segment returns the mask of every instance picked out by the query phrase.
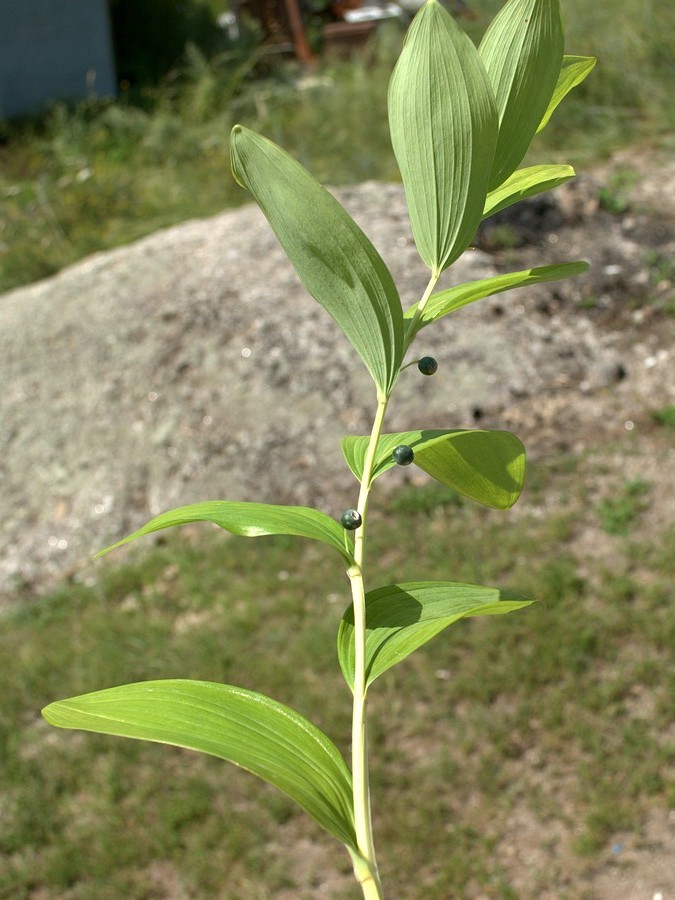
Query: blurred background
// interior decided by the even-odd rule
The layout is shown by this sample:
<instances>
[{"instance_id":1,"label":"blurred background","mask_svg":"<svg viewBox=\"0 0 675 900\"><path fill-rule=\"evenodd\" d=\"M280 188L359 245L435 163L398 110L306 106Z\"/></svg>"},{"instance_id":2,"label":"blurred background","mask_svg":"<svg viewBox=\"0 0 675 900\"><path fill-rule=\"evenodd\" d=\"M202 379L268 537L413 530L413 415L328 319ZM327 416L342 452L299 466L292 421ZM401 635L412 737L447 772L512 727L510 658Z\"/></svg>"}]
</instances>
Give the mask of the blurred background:
<instances>
[{"instance_id":1,"label":"blurred background","mask_svg":"<svg viewBox=\"0 0 675 900\"><path fill-rule=\"evenodd\" d=\"M397 178L386 125L386 85L410 11L392 4L371 8L365 22L348 3L313 0L249 0L231 8L219 0L110 0L110 4L87 4L88 18L77 40L92 34L94 59L80 75L81 102L64 102L58 93L25 118L0 119L0 291L43 277L95 250L122 244L165 225L215 212L246 199L230 177L227 152L229 127L238 121L261 130L299 158L320 180L335 185ZM599 56L600 63L590 78L570 96L536 143L536 152L548 160L587 165L628 144L672 141L675 74L672 58L675 9L672 4L626 0L618 22L613 4L564 0L568 53ZM0 32L5 45L27 40L27 53L19 54L25 70L38 69L52 92L60 86L40 62L40 47L30 46L30 29L8 20ZM462 26L477 40L499 5L498 0L471 0L455 8ZM50 24L47 43L56 56L71 53L72 31L62 51ZM0 96L9 95L11 73L5 72ZM302 28L294 27L288 9L298 9ZM93 8L99 7L100 18L92 20Z\"/></svg>"},{"instance_id":2,"label":"blurred background","mask_svg":"<svg viewBox=\"0 0 675 900\"><path fill-rule=\"evenodd\" d=\"M497 584L542 600L525 613L459 623L377 684L372 699L373 785L379 860L392 897L425 900L664 900L675 895L675 596L673 325L675 321L675 106L675 4L666 0L563 0L567 52L600 59L592 75L566 99L531 151L530 161L572 163L585 175L571 194L536 202L479 236L478 264L498 272L540 264L558 258L592 257L589 279L529 294L522 304L492 299L464 321L479 348L459 344L449 325L438 354L443 366L428 392L458 380L466 401L461 424L514 428L532 451L526 494L511 514L479 509L434 484L403 482L376 503L370 551L378 583L423 578ZM311 545L280 539L228 541L199 529L103 562L85 577L75 568L47 585L18 578L0 608L0 898L34 900L356 898L348 857L282 795L220 761L170 749L47 728L37 711L52 699L137 679L187 677L227 681L269 693L307 714L348 752L350 703L332 649L346 596L342 566ZM94 253L249 201L229 174L229 128L238 121L265 133L364 210L380 188L349 188L367 181L398 182L386 121L386 85L413 10L400 5L286 0L111 0L81 4L75 31L63 20L0 8L0 291L22 334L21 303L43 310L52 296L14 292ZM281 444L292 469L304 421L290 437L275 432L230 454L229 434L203 438L224 467L258 465L261 479ZM56 382L83 350L58 334L25 338L24 355L41 360L59 344L64 354L41 379ZM351 360L310 360L299 343L290 367L340 393ZM482 389L480 402L463 390L465 371L513 351L512 370ZM476 42L501 4L498 0L466 0L449 6ZM251 386L299 392L282 356L263 363L254 355ZM70 423L71 445L53 440L23 481L37 480L36 468L73 464L80 427ZM171 434L157 439L163 459L183 452L179 432L188 407L177 375ZM177 321L187 345L196 338L172 306L156 319L138 300L160 342ZM203 341L215 330L202 294L184 289ZM129 401L148 424L160 404L149 379ZM182 362L180 335L155 353L162 378ZM277 346L259 319L244 322L247 347ZM0 474L7 462L19 424L2 413ZM210 385L208 416L195 407L201 433L228 397ZM228 380L197 348L181 378L211 365L214 385ZM221 330L243 384L242 340ZM111 381L101 402L112 408L132 387ZM146 321L107 366L131 360ZM135 481L127 490L139 516L150 502ZM276 260L269 239L260 275L272 281ZM102 410L82 404L71 381L66 389L95 424ZM2 358L0 370L5 400L14 376ZM4 519L23 514L10 491ZM293 289L287 279L272 296L277 306ZM393 266L408 260L400 243L392 252ZM38 514L30 510L24 527L38 532ZM353 401L348 395L339 410L346 420ZM163 476L176 482L173 456ZM187 249L205 248L202 233Z\"/></svg>"}]
</instances>

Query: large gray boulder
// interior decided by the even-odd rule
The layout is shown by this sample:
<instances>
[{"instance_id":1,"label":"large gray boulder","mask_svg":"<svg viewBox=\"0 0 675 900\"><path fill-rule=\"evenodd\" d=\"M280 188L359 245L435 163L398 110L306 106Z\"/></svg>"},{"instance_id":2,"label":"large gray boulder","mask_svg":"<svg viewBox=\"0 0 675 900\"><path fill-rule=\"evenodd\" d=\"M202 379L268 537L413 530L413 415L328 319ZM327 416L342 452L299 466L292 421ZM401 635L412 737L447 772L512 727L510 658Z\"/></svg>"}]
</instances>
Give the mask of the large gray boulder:
<instances>
[{"instance_id":1,"label":"large gray boulder","mask_svg":"<svg viewBox=\"0 0 675 900\"><path fill-rule=\"evenodd\" d=\"M360 362L323 309L306 295L258 208L249 205L208 220L188 222L116 250L95 255L49 279L0 297L0 581L8 597L14 583L42 586L55 576L80 572L92 553L167 507L207 499L237 499L314 504L337 516L355 501L355 488L340 453L341 435L369 431L375 391ZM573 283L502 295L469 308L422 334L415 350L439 358L439 374L425 379L414 366L402 374L387 428L514 426L570 444L572 423L598 420L597 397L608 388L651 393L656 387L633 376L659 367L659 337L637 350L617 332L572 308L584 291L582 278ZM338 194L372 239L394 272L405 306L419 297L428 278L411 240L402 189L370 183ZM591 256L590 225L566 223L556 247L543 236L538 263ZM473 250L454 266L445 284L472 279L524 266L521 260ZM645 368L646 357L658 361Z\"/></svg>"}]
</instances>

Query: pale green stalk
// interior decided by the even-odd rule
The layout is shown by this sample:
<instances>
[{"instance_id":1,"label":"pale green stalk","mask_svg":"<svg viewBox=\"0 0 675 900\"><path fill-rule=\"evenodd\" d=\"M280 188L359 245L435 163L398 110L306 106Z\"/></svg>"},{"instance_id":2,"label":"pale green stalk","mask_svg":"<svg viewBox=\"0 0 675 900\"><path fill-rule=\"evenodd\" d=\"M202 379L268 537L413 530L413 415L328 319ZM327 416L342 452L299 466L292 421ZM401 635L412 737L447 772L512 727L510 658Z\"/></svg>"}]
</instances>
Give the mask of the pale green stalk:
<instances>
[{"instance_id":1,"label":"pale green stalk","mask_svg":"<svg viewBox=\"0 0 675 900\"><path fill-rule=\"evenodd\" d=\"M368 768L366 675L365 664L366 625L365 592L363 573L368 503L376 451L389 399L389 395L378 395L378 406L364 463L357 508L362 518L362 523L355 533L354 563L348 571L351 584L354 614L355 665L352 728L352 768L355 826L358 848L368 865L367 870L355 867L355 874L361 885L365 898L374 900L383 896L375 854L373 838Z\"/></svg>"},{"instance_id":2,"label":"pale green stalk","mask_svg":"<svg viewBox=\"0 0 675 900\"><path fill-rule=\"evenodd\" d=\"M361 526L355 531L354 554L354 563L348 571L352 593L354 616L354 687L352 729L352 768L355 826L358 848L367 865L363 865L360 860L354 860L355 873L367 900L380 900L383 896L375 853L372 824L368 763L367 721L366 646L366 619L364 569L367 517L370 491L377 447L382 430L390 395L381 393L378 397L378 405L364 462L357 507L362 519ZM440 275L433 272L411 323L406 349L414 338L416 325Z\"/></svg>"},{"instance_id":3,"label":"pale green stalk","mask_svg":"<svg viewBox=\"0 0 675 900\"><path fill-rule=\"evenodd\" d=\"M433 271L423 295L418 304L413 317L407 329L407 334L404 347L404 353L407 351L410 345L415 338L421 316L428 301L440 277L440 272Z\"/></svg>"}]
</instances>

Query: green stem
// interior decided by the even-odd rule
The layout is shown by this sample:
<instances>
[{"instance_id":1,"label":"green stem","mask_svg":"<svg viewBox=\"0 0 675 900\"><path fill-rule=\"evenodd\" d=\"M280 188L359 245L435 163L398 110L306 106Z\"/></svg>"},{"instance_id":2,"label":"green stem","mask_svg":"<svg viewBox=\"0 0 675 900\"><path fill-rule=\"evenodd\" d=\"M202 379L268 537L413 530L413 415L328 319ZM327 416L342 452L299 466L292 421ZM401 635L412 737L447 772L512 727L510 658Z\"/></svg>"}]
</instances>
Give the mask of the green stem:
<instances>
[{"instance_id":1,"label":"green stem","mask_svg":"<svg viewBox=\"0 0 675 900\"><path fill-rule=\"evenodd\" d=\"M368 768L367 720L366 647L366 624L365 591L363 575L368 504L376 451L389 399L388 395L379 395L378 406L364 463L357 508L362 518L362 524L355 534L354 561L348 572L351 584L354 615L355 664L354 673L352 732L352 768L355 826L358 848L367 866L354 869L363 891L364 898L381 900L383 896L375 854L372 825Z\"/></svg>"},{"instance_id":2,"label":"green stem","mask_svg":"<svg viewBox=\"0 0 675 900\"><path fill-rule=\"evenodd\" d=\"M406 330L406 336L404 348L404 356L417 333L421 317L425 307L440 277L441 273L432 271L432 273L426 288L415 310L412 320Z\"/></svg>"},{"instance_id":3,"label":"green stem","mask_svg":"<svg viewBox=\"0 0 675 900\"><path fill-rule=\"evenodd\" d=\"M354 871L363 891L364 900L382 900L383 893L374 849L368 765L366 651L366 616L364 568L368 504L377 449L389 400L389 394L378 394L378 405L363 466L357 508L363 522L355 532L354 549L354 562L348 570L352 593L354 620L354 673L352 735L352 769L355 828L359 855L353 854ZM407 332L405 352L414 339L424 308L441 274L433 272Z\"/></svg>"},{"instance_id":4,"label":"green stem","mask_svg":"<svg viewBox=\"0 0 675 900\"><path fill-rule=\"evenodd\" d=\"M374 874L367 862L351 850L350 852L352 859L355 875L362 889L365 900L382 900L382 889L379 877L376 872Z\"/></svg>"}]
</instances>

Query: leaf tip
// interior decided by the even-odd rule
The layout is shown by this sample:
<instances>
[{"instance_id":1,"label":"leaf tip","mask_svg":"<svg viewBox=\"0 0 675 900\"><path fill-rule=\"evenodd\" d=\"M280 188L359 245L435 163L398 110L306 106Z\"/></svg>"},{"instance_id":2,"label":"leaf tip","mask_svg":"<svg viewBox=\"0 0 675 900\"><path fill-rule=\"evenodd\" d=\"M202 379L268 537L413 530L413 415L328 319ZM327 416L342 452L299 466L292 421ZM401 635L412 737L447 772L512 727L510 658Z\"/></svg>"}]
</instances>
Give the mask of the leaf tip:
<instances>
[{"instance_id":1,"label":"leaf tip","mask_svg":"<svg viewBox=\"0 0 675 900\"><path fill-rule=\"evenodd\" d=\"M99 550L93 555L93 559L97 560L106 555L113 550L116 549L124 544L130 542L133 538L132 534L118 541Z\"/></svg>"},{"instance_id":2,"label":"leaf tip","mask_svg":"<svg viewBox=\"0 0 675 900\"><path fill-rule=\"evenodd\" d=\"M40 710L42 716L50 725L59 727L58 709L59 701L54 701Z\"/></svg>"},{"instance_id":3,"label":"leaf tip","mask_svg":"<svg viewBox=\"0 0 675 900\"><path fill-rule=\"evenodd\" d=\"M236 182L242 187L246 188L248 186L244 183L240 169L241 159L240 154L237 149L237 139L243 138L246 130L241 124L235 124L232 128L230 134L230 164L232 173Z\"/></svg>"}]
</instances>

